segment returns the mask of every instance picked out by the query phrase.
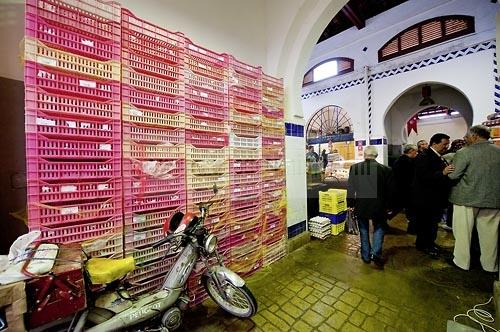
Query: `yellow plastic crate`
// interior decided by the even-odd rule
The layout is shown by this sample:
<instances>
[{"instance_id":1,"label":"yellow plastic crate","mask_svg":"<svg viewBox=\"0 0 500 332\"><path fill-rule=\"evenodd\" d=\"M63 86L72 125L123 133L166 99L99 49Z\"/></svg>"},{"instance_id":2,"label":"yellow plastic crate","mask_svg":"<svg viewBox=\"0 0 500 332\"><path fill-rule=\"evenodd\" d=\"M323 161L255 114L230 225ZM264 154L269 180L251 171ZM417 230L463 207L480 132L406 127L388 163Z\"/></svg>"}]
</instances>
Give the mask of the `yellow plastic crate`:
<instances>
[{"instance_id":1,"label":"yellow plastic crate","mask_svg":"<svg viewBox=\"0 0 500 332\"><path fill-rule=\"evenodd\" d=\"M347 208L346 195L347 197L347 191L342 189L331 189L325 192L319 192L319 203L320 209L319 207L320 212L335 214L345 211Z\"/></svg>"},{"instance_id":2,"label":"yellow plastic crate","mask_svg":"<svg viewBox=\"0 0 500 332\"><path fill-rule=\"evenodd\" d=\"M320 204L319 207L319 212L327 213L332 214L337 214L343 212L347 210L347 206L346 202L341 202L343 203L333 205L326 203Z\"/></svg>"},{"instance_id":3,"label":"yellow plastic crate","mask_svg":"<svg viewBox=\"0 0 500 332\"><path fill-rule=\"evenodd\" d=\"M124 104L122 107L122 111L123 121L135 123L141 125L160 127L168 127L179 128L184 127L185 118L183 113L171 113L159 112L148 110L138 109L130 105Z\"/></svg>"},{"instance_id":4,"label":"yellow plastic crate","mask_svg":"<svg viewBox=\"0 0 500 332\"><path fill-rule=\"evenodd\" d=\"M332 229L332 233L333 235L337 235L344 231L345 227L345 221L339 224L332 224L331 229Z\"/></svg>"},{"instance_id":5,"label":"yellow plastic crate","mask_svg":"<svg viewBox=\"0 0 500 332\"><path fill-rule=\"evenodd\" d=\"M119 81L120 79L120 69L121 65L119 61L110 61L104 62L66 52L48 47L36 39L26 38L25 41L25 60L31 61L62 70L89 76L97 77L103 79Z\"/></svg>"}]
</instances>

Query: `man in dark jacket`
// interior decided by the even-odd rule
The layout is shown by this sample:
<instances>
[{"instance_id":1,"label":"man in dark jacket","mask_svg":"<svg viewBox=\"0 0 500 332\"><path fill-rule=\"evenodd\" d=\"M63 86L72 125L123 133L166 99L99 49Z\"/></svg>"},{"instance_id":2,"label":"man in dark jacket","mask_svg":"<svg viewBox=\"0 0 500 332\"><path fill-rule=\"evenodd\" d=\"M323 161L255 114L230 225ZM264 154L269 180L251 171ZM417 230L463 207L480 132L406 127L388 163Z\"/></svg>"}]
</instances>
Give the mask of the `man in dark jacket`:
<instances>
[{"instance_id":1,"label":"man in dark jacket","mask_svg":"<svg viewBox=\"0 0 500 332\"><path fill-rule=\"evenodd\" d=\"M449 135L438 133L432 136L429 143L430 147L418 155L415 160L415 175L413 183L413 202L416 210L417 234L416 245L417 249L425 252L433 257L439 256L439 249L435 243L437 235L438 224L448 203L448 196L451 185L451 180L446 176L454 170L453 166L448 164L441 156L447 151L449 143Z\"/></svg>"},{"instance_id":2,"label":"man in dark jacket","mask_svg":"<svg viewBox=\"0 0 500 332\"><path fill-rule=\"evenodd\" d=\"M383 268L382 250L384 235L387 219L387 210L390 205L393 189L392 172L389 167L379 164L375 159L378 154L377 149L373 146L366 146L364 153L365 160L350 167L348 183L348 190L347 194L349 207L354 209L358 219L361 243L361 255L363 262L369 264L372 260L378 268ZM371 246L369 236L369 220L372 220L373 228L373 240Z\"/></svg>"},{"instance_id":3,"label":"man in dark jacket","mask_svg":"<svg viewBox=\"0 0 500 332\"><path fill-rule=\"evenodd\" d=\"M396 187L396 204L399 209L404 208L408 224L407 232L410 234L416 234L416 224L414 210L412 207L412 185L415 169L414 164L415 158L418 153L417 146L412 144L405 144L403 151L404 154L399 157L394 164L393 169L394 176Z\"/></svg>"}]
</instances>

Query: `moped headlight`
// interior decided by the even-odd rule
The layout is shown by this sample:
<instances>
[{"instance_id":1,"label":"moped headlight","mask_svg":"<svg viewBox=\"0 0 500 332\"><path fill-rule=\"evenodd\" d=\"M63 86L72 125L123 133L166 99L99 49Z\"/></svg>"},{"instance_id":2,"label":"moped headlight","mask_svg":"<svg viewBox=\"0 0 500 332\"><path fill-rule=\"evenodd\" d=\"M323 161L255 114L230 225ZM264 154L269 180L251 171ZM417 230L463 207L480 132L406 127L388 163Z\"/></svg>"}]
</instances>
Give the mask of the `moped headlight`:
<instances>
[{"instance_id":1,"label":"moped headlight","mask_svg":"<svg viewBox=\"0 0 500 332\"><path fill-rule=\"evenodd\" d=\"M211 234L205 237L203 247L206 252L210 254L214 252L216 248L218 239L217 238L215 235Z\"/></svg>"}]
</instances>

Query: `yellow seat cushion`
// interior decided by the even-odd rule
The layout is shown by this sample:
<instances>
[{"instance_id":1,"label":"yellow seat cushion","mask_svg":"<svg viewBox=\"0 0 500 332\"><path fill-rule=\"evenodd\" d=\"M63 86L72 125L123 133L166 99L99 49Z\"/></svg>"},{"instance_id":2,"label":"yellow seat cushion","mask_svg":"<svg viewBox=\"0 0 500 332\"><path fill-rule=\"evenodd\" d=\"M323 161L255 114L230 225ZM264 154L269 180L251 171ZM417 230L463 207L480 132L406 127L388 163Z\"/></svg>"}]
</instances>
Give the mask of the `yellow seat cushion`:
<instances>
[{"instance_id":1,"label":"yellow seat cushion","mask_svg":"<svg viewBox=\"0 0 500 332\"><path fill-rule=\"evenodd\" d=\"M134 257L130 256L122 259L98 258L92 258L87 261L86 265L86 269L91 280L92 284L106 284L116 280L124 276L135 269L135 264Z\"/></svg>"}]
</instances>

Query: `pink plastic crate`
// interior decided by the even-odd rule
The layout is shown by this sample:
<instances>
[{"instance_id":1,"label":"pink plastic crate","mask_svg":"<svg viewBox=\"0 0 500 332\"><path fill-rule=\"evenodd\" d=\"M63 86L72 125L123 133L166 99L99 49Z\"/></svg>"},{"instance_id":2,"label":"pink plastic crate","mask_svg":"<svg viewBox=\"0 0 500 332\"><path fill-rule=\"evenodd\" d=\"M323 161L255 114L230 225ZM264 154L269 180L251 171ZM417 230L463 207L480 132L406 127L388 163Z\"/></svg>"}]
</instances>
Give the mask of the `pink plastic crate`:
<instances>
[{"instance_id":1,"label":"pink plastic crate","mask_svg":"<svg viewBox=\"0 0 500 332\"><path fill-rule=\"evenodd\" d=\"M276 78L267 74L263 73L262 78L262 82L263 86L269 87L273 88L273 92L275 89L279 94L283 94L283 78Z\"/></svg>"},{"instance_id":2,"label":"pink plastic crate","mask_svg":"<svg viewBox=\"0 0 500 332\"><path fill-rule=\"evenodd\" d=\"M135 71L131 68L127 67L122 67L122 84L129 85L141 90L151 91L151 92L164 94L176 96L182 96L184 93L184 83L179 80L174 81L150 75Z\"/></svg>"},{"instance_id":3,"label":"pink plastic crate","mask_svg":"<svg viewBox=\"0 0 500 332\"><path fill-rule=\"evenodd\" d=\"M278 118L282 119L284 115L284 110L283 106L279 107L275 107L267 105L263 101L262 106L262 114L268 117L274 118Z\"/></svg>"},{"instance_id":4,"label":"pink plastic crate","mask_svg":"<svg viewBox=\"0 0 500 332\"><path fill-rule=\"evenodd\" d=\"M231 231L231 234L247 233L249 232L260 233L260 229L263 225L262 222L262 218L260 215L253 218L241 220L232 220L231 223L230 227Z\"/></svg>"},{"instance_id":5,"label":"pink plastic crate","mask_svg":"<svg viewBox=\"0 0 500 332\"><path fill-rule=\"evenodd\" d=\"M58 116L50 115L39 112L37 113L27 110L25 114L25 129L26 133L37 134L41 134L48 138L55 138L85 140L103 141L116 140L121 140L120 124L117 120L105 121L98 121L87 119L83 120L70 118L62 118Z\"/></svg>"},{"instance_id":6,"label":"pink plastic crate","mask_svg":"<svg viewBox=\"0 0 500 332\"><path fill-rule=\"evenodd\" d=\"M233 186L237 186L244 187L247 185L251 184L260 183L261 181L261 177L260 173L231 173L231 179L230 177L231 185Z\"/></svg>"},{"instance_id":7,"label":"pink plastic crate","mask_svg":"<svg viewBox=\"0 0 500 332\"><path fill-rule=\"evenodd\" d=\"M111 119L120 120L121 108L119 99L105 102L80 98L48 92L38 87L25 86L25 110L33 112L39 111L56 116L68 116L89 119L106 120Z\"/></svg>"},{"instance_id":8,"label":"pink plastic crate","mask_svg":"<svg viewBox=\"0 0 500 332\"><path fill-rule=\"evenodd\" d=\"M262 106L260 102L261 101L256 102L251 100L250 101L242 99L240 99L231 94L229 96L229 107L238 111L246 113L259 114L262 112Z\"/></svg>"},{"instance_id":9,"label":"pink plastic crate","mask_svg":"<svg viewBox=\"0 0 500 332\"><path fill-rule=\"evenodd\" d=\"M128 282L133 283L142 282L155 276L162 276L166 277L168 272L176 261L176 257L171 257L163 260L145 265L135 269L130 275L127 279Z\"/></svg>"},{"instance_id":10,"label":"pink plastic crate","mask_svg":"<svg viewBox=\"0 0 500 332\"><path fill-rule=\"evenodd\" d=\"M260 112L262 97L262 95L260 91L238 86L231 86L229 89L229 94L240 99L249 101L254 103L257 104L256 109L259 108L259 114Z\"/></svg>"},{"instance_id":11,"label":"pink plastic crate","mask_svg":"<svg viewBox=\"0 0 500 332\"><path fill-rule=\"evenodd\" d=\"M215 93L222 94L227 94L227 84L224 80L220 80L209 77L203 75L197 74L189 70L185 70L185 80L186 84L199 89L208 90Z\"/></svg>"},{"instance_id":12,"label":"pink plastic crate","mask_svg":"<svg viewBox=\"0 0 500 332\"><path fill-rule=\"evenodd\" d=\"M106 20L93 20L90 16L82 17L74 14L78 12L76 9L73 13L63 10L56 13L49 7L56 1L38 1L38 7L35 0L26 1L25 30L27 36L38 39L42 41L49 46L73 53L103 61L120 59L120 47L121 39L119 23Z\"/></svg>"},{"instance_id":13,"label":"pink plastic crate","mask_svg":"<svg viewBox=\"0 0 500 332\"><path fill-rule=\"evenodd\" d=\"M40 158L32 158L28 157L27 162L27 167L28 183L39 180L42 181L73 181L77 180L81 181L106 180L110 178L117 178L121 176L121 161L119 158L96 162L97 161L72 162L74 161L64 162L59 161L53 162Z\"/></svg>"},{"instance_id":14,"label":"pink plastic crate","mask_svg":"<svg viewBox=\"0 0 500 332\"><path fill-rule=\"evenodd\" d=\"M231 197L231 211L235 212L249 208L249 209L259 205L261 202L261 198L259 194L255 194L257 195L250 195L239 197ZM243 218L238 218L241 219Z\"/></svg>"},{"instance_id":15,"label":"pink plastic crate","mask_svg":"<svg viewBox=\"0 0 500 332\"><path fill-rule=\"evenodd\" d=\"M54 68L44 66L38 63L30 61L25 61L25 85L36 86L43 88L46 92L57 93L61 95L66 95L72 98L82 98L101 101L115 100L120 101L120 86L119 82L96 79L77 74L60 71Z\"/></svg>"},{"instance_id":16,"label":"pink plastic crate","mask_svg":"<svg viewBox=\"0 0 500 332\"><path fill-rule=\"evenodd\" d=\"M155 194L172 192L176 192L185 189L185 181L184 174L173 178L163 180L150 177L146 177L132 178L131 180L125 179L124 184L125 192L131 192L132 195L134 195L135 199L140 199L146 196Z\"/></svg>"},{"instance_id":17,"label":"pink plastic crate","mask_svg":"<svg viewBox=\"0 0 500 332\"><path fill-rule=\"evenodd\" d=\"M186 39L186 59L185 61L188 69L196 73L222 81L226 79L227 75L228 62L226 55L216 53L193 43L188 39Z\"/></svg>"},{"instance_id":18,"label":"pink plastic crate","mask_svg":"<svg viewBox=\"0 0 500 332\"><path fill-rule=\"evenodd\" d=\"M227 108L216 107L208 105L198 104L190 100L185 100L185 108L186 114L190 115L195 118L201 119L205 119L219 122L224 121L228 119L228 112Z\"/></svg>"},{"instance_id":19,"label":"pink plastic crate","mask_svg":"<svg viewBox=\"0 0 500 332\"><path fill-rule=\"evenodd\" d=\"M245 219L252 218L261 214L261 209L260 202L259 200L255 201L254 199L254 204L258 204L257 205L251 206L249 202L245 202L246 201L235 203L231 202L231 218L236 219ZM240 209L235 208L237 207L241 207L242 205L244 206ZM247 205L242 204L246 203ZM233 209L233 206L236 207Z\"/></svg>"},{"instance_id":20,"label":"pink plastic crate","mask_svg":"<svg viewBox=\"0 0 500 332\"><path fill-rule=\"evenodd\" d=\"M126 48L122 48L122 66L132 68L137 72L172 80L179 80L183 78L183 67L179 64L173 64L162 59L149 56L140 52L134 53L134 51ZM168 56L167 59L174 61L178 61L179 57L175 56Z\"/></svg>"},{"instance_id":21,"label":"pink plastic crate","mask_svg":"<svg viewBox=\"0 0 500 332\"><path fill-rule=\"evenodd\" d=\"M187 196L188 200L195 204L201 202L208 202L213 196L213 201L221 200L229 198L229 187L218 187L218 194L214 197L213 189L211 188L202 189L196 190L192 190L192 189L187 191Z\"/></svg>"},{"instance_id":22,"label":"pink plastic crate","mask_svg":"<svg viewBox=\"0 0 500 332\"><path fill-rule=\"evenodd\" d=\"M264 233L267 233L272 232L275 230L279 230L286 226L286 222L284 214L277 214L279 215L271 214L266 214L265 219Z\"/></svg>"},{"instance_id":23,"label":"pink plastic crate","mask_svg":"<svg viewBox=\"0 0 500 332\"><path fill-rule=\"evenodd\" d=\"M261 184L259 183L253 183L255 184L236 185L232 185L231 188L231 198L236 199L238 199L245 196L252 196L256 195L261 194Z\"/></svg>"},{"instance_id":24,"label":"pink plastic crate","mask_svg":"<svg viewBox=\"0 0 500 332\"><path fill-rule=\"evenodd\" d=\"M121 220L121 216L116 216L102 221L92 222L79 225L66 225L62 227L40 227L41 235L40 239L44 242L59 243L69 243L80 242L108 235L109 237L118 231L121 231L120 227L122 226Z\"/></svg>"},{"instance_id":25,"label":"pink plastic crate","mask_svg":"<svg viewBox=\"0 0 500 332\"><path fill-rule=\"evenodd\" d=\"M54 226L66 224L81 225L85 223L95 222L104 219L110 218L118 214L121 209L121 197L115 197L115 198L94 202L85 202L87 203L78 202L72 204L68 203L57 205L40 204L37 202L31 202L28 212L30 225L50 226Z\"/></svg>"},{"instance_id":26,"label":"pink plastic crate","mask_svg":"<svg viewBox=\"0 0 500 332\"><path fill-rule=\"evenodd\" d=\"M122 85L122 101L123 103L132 105L141 109L147 109L160 111L165 112L169 112L176 113L184 110L184 100L180 97L176 97L159 93L149 92L138 90L136 88L126 85Z\"/></svg>"},{"instance_id":27,"label":"pink plastic crate","mask_svg":"<svg viewBox=\"0 0 500 332\"><path fill-rule=\"evenodd\" d=\"M261 240L258 240L247 243L237 246L231 248L230 253L231 257L235 259L237 259L258 251L262 250L262 244Z\"/></svg>"},{"instance_id":28,"label":"pink plastic crate","mask_svg":"<svg viewBox=\"0 0 500 332\"><path fill-rule=\"evenodd\" d=\"M155 25L135 16L128 9L122 9L121 15L122 33L122 49L127 49L136 54L166 61L177 64L182 64L184 52L185 39L182 33L174 33Z\"/></svg>"},{"instance_id":29,"label":"pink plastic crate","mask_svg":"<svg viewBox=\"0 0 500 332\"><path fill-rule=\"evenodd\" d=\"M132 247L137 249L147 247L151 247L155 243L159 241L165 237L162 226L158 228L145 230L137 231L126 229L125 234L125 242L127 247Z\"/></svg>"},{"instance_id":30,"label":"pink plastic crate","mask_svg":"<svg viewBox=\"0 0 500 332\"><path fill-rule=\"evenodd\" d=\"M230 171L231 173L238 172L236 173L243 172L260 172L261 170L261 165L262 161L260 160L231 160L230 163Z\"/></svg>"},{"instance_id":31,"label":"pink plastic crate","mask_svg":"<svg viewBox=\"0 0 500 332\"><path fill-rule=\"evenodd\" d=\"M282 227L282 228L274 230L274 231L267 233L265 233L262 240L264 245L271 245L283 240L282 239L285 237L286 229L286 227Z\"/></svg>"},{"instance_id":32,"label":"pink plastic crate","mask_svg":"<svg viewBox=\"0 0 500 332\"><path fill-rule=\"evenodd\" d=\"M230 55L229 56L229 68L239 73L244 75L262 80L262 68L259 66L253 66L245 63L238 60L234 57Z\"/></svg>"},{"instance_id":33,"label":"pink plastic crate","mask_svg":"<svg viewBox=\"0 0 500 332\"><path fill-rule=\"evenodd\" d=\"M281 148L284 147L285 143L285 139L284 136L277 138L279 137L275 137L263 136L262 141L262 142L263 147L277 147Z\"/></svg>"},{"instance_id":34,"label":"pink plastic crate","mask_svg":"<svg viewBox=\"0 0 500 332\"><path fill-rule=\"evenodd\" d=\"M177 207L183 205L186 199L186 192L182 190L175 193L157 193L149 195L140 197L129 196L124 192L125 213L139 213L148 211L159 210L170 210Z\"/></svg>"},{"instance_id":35,"label":"pink plastic crate","mask_svg":"<svg viewBox=\"0 0 500 332\"><path fill-rule=\"evenodd\" d=\"M131 141L147 143L162 143L169 142L175 144L183 144L185 141L185 136L183 128L170 129L168 128L159 128L136 125L132 123L123 123L123 141Z\"/></svg>"},{"instance_id":36,"label":"pink plastic crate","mask_svg":"<svg viewBox=\"0 0 500 332\"><path fill-rule=\"evenodd\" d=\"M257 90L261 90L262 88L262 83L261 79L245 75L238 72L233 69L229 69L229 84L231 85L235 85L251 89Z\"/></svg>"},{"instance_id":37,"label":"pink plastic crate","mask_svg":"<svg viewBox=\"0 0 500 332\"><path fill-rule=\"evenodd\" d=\"M76 141L60 139L51 139L41 135L27 133L26 136L26 153L28 157L38 157L62 160L68 159L81 160L86 160L109 159L115 157L120 157L121 144L120 144L119 140L113 140L97 142L93 141Z\"/></svg>"},{"instance_id":38,"label":"pink plastic crate","mask_svg":"<svg viewBox=\"0 0 500 332\"><path fill-rule=\"evenodd\" d=\"M217 93L206 90L200 89L196 87L186 86L185 89L185 97L197 103L205 104L215 106L221 108L228 108L228 103L227 96L224 94Z\"/></svg>"},{"instance_id":39,"label":"pink plastic crate","mask_svg":"<svg viewBox=\"0 0 500 332\"><path fill-rule=\"evenodd\" d=\"M228 145L228 135L224 134L205 132L198 132L186 130L186 143L196 147L223 147Z\"/></svg>"},{"instance_id":40,"label":"pink plastic crate","mask_svg":"<svg viewBox=\"0 0 500 332\"><path fill-rule=\"evenodd\" d=\"M162 285L164 283L165 275L161 275L157 276L152 279L142 282L135 283L132 287L128 289L130 295L134 296L138 296L142 294L149 293L159 289Z\"/></svg>"},{"instance_id":41,"label":"pink plastic crate","mask_svg":"<svg viewBox=\"0 0 500 332\"><path fill-rule=\"evenodd\" d=\"M115 258L123 257L124 249L122 238L122 228L120 224L120 227L115 228L113 232L109 233L105 233L105 235L90 239L81 243L82 249L85 253L91 257L107 257L111 256Z\"/></svg>"},{"instance_id":42,"label":"pink plastic crate","mask_svg":"<svg viewBox=\"0 0 500 332\"><path fill-rule=\"evenodd\" d=\"M279 190L285 188L286 186L285 178L276 178L278 179L263 181L262 184L262 191L265 192Z\"/></svg>"},{"instance_id":43,"label":"pink plastic crate","mask_svg":"<svg viewBox=\"0 0 500 332\"><path fill-rule=\"evenodd\" d=\"M97 199L109 199L115 197L119 197L121 194L121 182L117 179L104 181L80 182L48 183L43 181L29 181L28 190L28 195L38 202L47 204L73 201L77 201Z\"/></svg>"},{"instance_id":44,"label":"pink plastic crate","mask_svg":"<svg viewBox=\"0 0 500 332\"><path fill-rule=\"evenodd\" d=\"M134 230L143 230L153 228L162 227L166 221L168 221L173 214L179 211L186 213L185 205L173 209L144 213L126 213L124 217L124 224L130 227Z\"/></svg>"},{"instance_id":45,"label":"pink plastic crate","mask_svg":"<svg viewBox=\"0 0 500 332\"><path fill-rule=\"evenodd\" d=\"M186 178L187 188L189 190L197 190L201 189L212 188L215 183L219 187L225 187L229 185L229 176L226 174L219 174L217 175L204 175L200 176L194 175L189 176Z\"/></svg>"},{"instance_id":46,"label":"pink plastic crate","mask_svg":"<svg viewBox=\"0 0 500 332\"><path fill-rule=\"evenodd\" d=\"M262 224L258 223L244 231L240 231L233 233L233 229L231 227L231 234L229 240L232 248L244 245L253 242L259 242L261 234L262 228Z\"/></svg>"},{"instance_id":47,"label":"pink plastic crate","mask_svg":"<svg viewBox=\"0 0 500 332\"><path fill-rule=\"evenodd\" d=\"M132 247L127 247L125 256L133 256L135 260L136 266L143 266L149 263L156 261L161 258L164 258L166 254L175 254L172 252L170 252L167 243L157 248L136 249Z\"/></svg>"}]
</instances>

